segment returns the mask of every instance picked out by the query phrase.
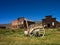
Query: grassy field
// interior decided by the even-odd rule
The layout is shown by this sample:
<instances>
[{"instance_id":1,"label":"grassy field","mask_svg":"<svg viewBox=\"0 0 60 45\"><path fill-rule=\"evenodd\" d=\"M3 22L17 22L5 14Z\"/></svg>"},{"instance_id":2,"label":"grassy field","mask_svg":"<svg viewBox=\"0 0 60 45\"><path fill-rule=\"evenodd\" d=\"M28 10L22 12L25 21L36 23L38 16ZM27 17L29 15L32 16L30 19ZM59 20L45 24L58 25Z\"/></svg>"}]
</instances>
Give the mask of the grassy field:
<instances>
[{"instance_id":1,"label":"grassy field","mask_svg":"<svg viewBox=\"0 0 60 45\"><path fill-rule=\"evenodd\" d=\"M24 36L23 31L24 30L18 30L20 29L14 30L9 30L11 29L3 30L0 29L0 45L60 45L60 31L56 30L54 30L46 29L46 33L44 37L43 38L41 37L33 37L35 36L28 37Z\"/></svg>"}]
</instances>

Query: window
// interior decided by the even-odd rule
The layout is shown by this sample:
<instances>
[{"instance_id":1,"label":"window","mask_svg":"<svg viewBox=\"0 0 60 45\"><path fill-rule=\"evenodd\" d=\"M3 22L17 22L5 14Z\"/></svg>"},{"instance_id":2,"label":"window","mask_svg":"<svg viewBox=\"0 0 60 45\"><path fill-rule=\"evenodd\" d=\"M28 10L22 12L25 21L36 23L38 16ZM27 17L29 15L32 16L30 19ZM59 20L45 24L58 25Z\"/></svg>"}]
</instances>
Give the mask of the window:
<instances>
[{"instance_id":1,"label":"window","mask_svg":"<svg viewBox=\"0 0 60 45\"><path fill-rule=\"evenodd\" d=\"M54 26L54 22L52 22L53 27Z\"/></svg>"},{"instance_id":2,"label":"window","mask_svg":"<svg viewBox=\"0 0 60 45\"><path fill-rule=\"evenodd\" d=\"M18 25L23 24L23 20L22 22L19 22Z\"/></svg>"}]
</instances>

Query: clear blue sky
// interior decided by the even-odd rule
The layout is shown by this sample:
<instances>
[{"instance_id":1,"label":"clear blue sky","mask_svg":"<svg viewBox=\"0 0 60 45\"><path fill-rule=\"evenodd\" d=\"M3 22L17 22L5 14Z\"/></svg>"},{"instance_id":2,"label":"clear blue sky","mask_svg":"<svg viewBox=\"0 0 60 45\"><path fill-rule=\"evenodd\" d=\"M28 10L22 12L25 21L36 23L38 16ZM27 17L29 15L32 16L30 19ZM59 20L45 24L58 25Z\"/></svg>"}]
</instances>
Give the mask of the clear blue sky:
<instances>
[{"instance_id":1,"label":"clear blue sky","mask_svg":"<svg viewBox=\"0 0 60 45\"><path fill-rule=\"evenodd\" d=\"M24 17L29 19L34 20L40 21L42 19L47 15L52 15L52 16L57 18L58 21L60 21L60 0L0 0L0 24L7 23L11 23L12 20L15 20L19 17Z\"/></svg>"}]
</instances>

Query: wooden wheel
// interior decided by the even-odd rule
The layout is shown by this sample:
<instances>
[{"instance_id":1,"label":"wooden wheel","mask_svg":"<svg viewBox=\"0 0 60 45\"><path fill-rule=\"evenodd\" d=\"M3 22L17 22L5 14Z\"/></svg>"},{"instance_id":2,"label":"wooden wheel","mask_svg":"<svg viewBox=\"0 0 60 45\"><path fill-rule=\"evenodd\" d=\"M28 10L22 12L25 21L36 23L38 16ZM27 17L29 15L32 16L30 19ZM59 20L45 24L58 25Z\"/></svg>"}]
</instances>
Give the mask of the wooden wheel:
<instances>
[{"instance_id":1,"label":"wooden wheel","mask_svg":"<svg viewBox=\"0 0 60 45\"><path fill-rule=\"evenodd\" d=\"M30 35L37 36L44 36L45 34L45 30L43 26L42 25L32 24L34 25L30 25L27 30L26 33L27 31L26 35L32 36Z\"/></svg>"}]
</instances>

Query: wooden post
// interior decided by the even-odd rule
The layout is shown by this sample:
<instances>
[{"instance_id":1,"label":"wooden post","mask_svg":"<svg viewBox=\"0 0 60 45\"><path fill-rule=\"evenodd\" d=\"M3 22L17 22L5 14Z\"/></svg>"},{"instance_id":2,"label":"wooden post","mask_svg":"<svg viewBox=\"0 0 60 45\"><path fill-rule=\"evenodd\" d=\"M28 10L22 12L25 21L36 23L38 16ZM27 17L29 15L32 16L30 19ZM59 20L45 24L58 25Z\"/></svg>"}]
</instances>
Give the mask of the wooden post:
<instances>
[{"instance_id":1,"label":"wooden post","mask_svg":"<svg viewBox=\"0 0 60 45\"><path fill-rule=\"evenodd\" d=\"M26 19L26 25L27 29L26 30L27 36L29 36L28 24L28 21Z\"/></svg>"},{"instance_id":2,"label":"wooden post","mask_svg":"<svg viewBox=\"0 0 60 45\"><path fill-rule=\"evenodd\" d=\"M26 19L26 26L28 30L28 23Z\"/></svg>"}]
</instances>

